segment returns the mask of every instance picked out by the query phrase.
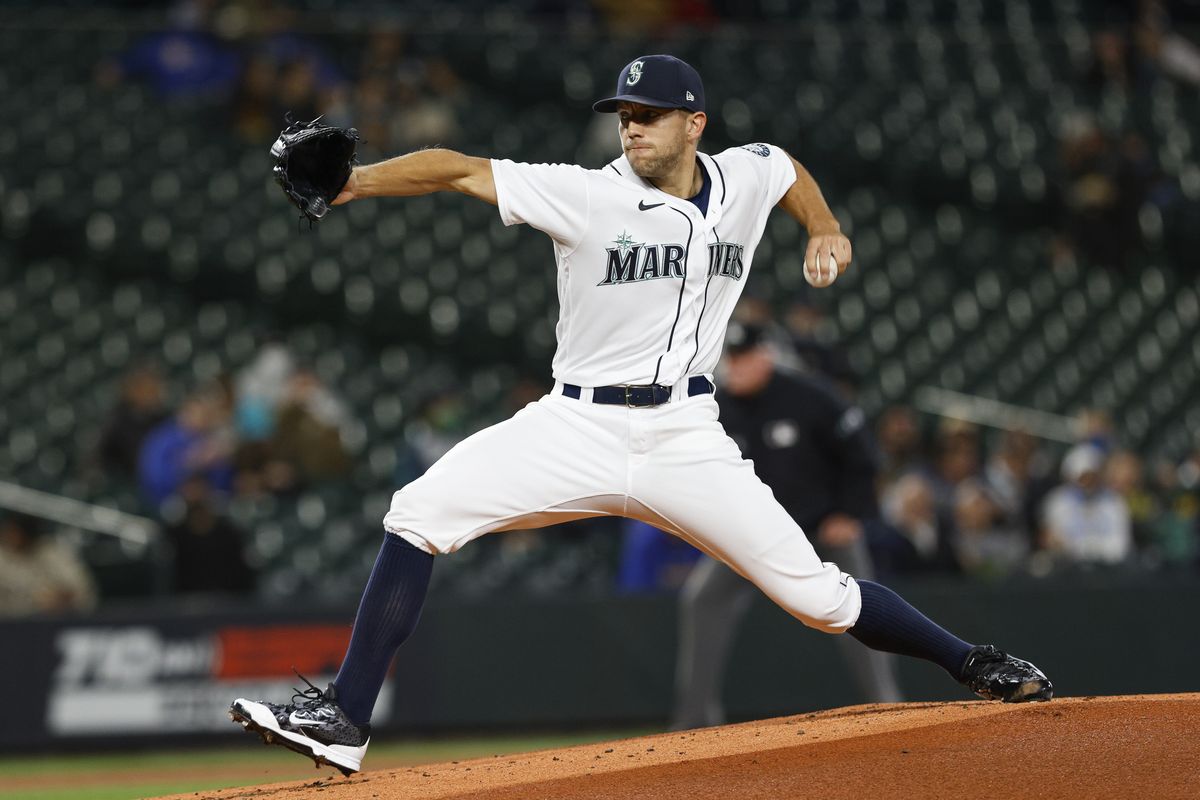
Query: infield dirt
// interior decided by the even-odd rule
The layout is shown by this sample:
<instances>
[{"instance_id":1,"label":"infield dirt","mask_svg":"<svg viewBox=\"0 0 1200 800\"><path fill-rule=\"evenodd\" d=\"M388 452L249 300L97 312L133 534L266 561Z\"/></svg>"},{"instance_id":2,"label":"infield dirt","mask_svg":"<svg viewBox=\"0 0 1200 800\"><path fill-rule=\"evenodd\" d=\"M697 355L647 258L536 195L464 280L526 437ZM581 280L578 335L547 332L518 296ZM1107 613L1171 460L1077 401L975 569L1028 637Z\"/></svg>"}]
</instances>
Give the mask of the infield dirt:
<instances>
[{"instance_id":1,"label":"infield dirt","mask_svg":"<svg viewBox=\"0 0 1200 800\"><path fill-rule=\"evenodd\" d=\"M468 797L489 800L605 798L854 798L873 796L885 789L890 798L958 797L1079 799L1130 797L1162 799L1200 797L1200 694L1060 698L1048 703L1014 705L980 702L859 706L750 723L558 749L393 770L366 771L348 779L325 772L322 779L176 795L171 800L407 800Z\"/></svg>"}]
</instances>

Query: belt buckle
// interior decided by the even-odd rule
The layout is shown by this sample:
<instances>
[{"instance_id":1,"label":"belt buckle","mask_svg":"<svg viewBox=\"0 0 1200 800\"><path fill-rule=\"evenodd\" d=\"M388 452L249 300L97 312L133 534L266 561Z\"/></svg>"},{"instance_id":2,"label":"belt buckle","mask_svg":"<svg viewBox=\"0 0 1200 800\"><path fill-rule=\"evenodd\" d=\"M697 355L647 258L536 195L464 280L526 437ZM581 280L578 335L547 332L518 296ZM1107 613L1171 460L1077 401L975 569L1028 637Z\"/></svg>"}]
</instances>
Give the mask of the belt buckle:
<instances>
[{"instance_id":1,"label":"belt buckle","mask_svg":"<svg viewBox=\"0 0 1200 800\"><path fill-rule=\"evenodd\" d=\"M657 407L670 400L670 387L660 387L667 391L667 399L663 403L657 402L656 389L661 388L656 384L651 384L647 385L623 385L625 404L627 408ZM649 395L647 403L634 404L631 394L632 390L648 390Z\"/></svg>"}]
</instances>

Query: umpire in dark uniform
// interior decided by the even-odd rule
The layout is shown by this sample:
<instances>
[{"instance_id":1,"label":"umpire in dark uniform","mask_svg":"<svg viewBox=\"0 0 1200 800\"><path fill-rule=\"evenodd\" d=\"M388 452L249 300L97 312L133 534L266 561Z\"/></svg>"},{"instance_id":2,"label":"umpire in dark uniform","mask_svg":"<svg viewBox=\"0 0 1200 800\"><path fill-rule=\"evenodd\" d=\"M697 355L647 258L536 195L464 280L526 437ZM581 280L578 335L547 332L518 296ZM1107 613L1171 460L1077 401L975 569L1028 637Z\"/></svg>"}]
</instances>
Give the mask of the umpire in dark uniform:
<instances>
[{"instance_id":1,"label":"umpire in dark uniform","mask_svg":"<svg viewBox=\"0 0 1200 800\"><path fill-rule=\"evenodd\" d=\"M787 511L806 532L822 560L834 562L850 574L870 580L873 571L862 523L876 516L876 449L860 409L842 399L833 385L820 376L793 371L778 364L761 326L733 321L727 330L725 370L717 394L722 424ZM706 557L695 566L681 592L679 649L676 668L676 701L672 728L683 729L722 724L725 718L721 698L722 679L737 627L754 597L754 586L721 563ZM849 636L835 636L865 702L896 702L901 700L890 655L868 649Z\"/></svg>"}]
</instances>

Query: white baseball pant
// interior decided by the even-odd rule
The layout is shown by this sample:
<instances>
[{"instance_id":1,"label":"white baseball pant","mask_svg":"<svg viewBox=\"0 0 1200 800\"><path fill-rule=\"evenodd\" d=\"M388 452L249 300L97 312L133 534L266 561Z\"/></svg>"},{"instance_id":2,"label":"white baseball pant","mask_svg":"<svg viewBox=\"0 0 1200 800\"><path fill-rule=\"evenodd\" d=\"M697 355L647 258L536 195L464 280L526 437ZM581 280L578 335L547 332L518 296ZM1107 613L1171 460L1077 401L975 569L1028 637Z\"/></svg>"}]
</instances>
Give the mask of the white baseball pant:
<instances>
[{"instance_id":1,"label":"white baseball pant","mask_svg":"<svg viewBox=\"0 0 1200 800\"><path fill-rule=\"evenodd\" d=\"M805 535L762 482L718 421L718 407L712 395L682 396L686 380L676 385L671 402L656 407L636 408L591 403L588 388L579 399L562 396L562 385L508 419L462 440L422 476L395 493L383 527L431 554L450 553L488 532L534 528L597 515L618 515L641 519L679 537L726 564L760 588L772 600L808 626L835 634L854 626L862 601L857 583L834 564L821 562Z\"/></svg>"}]
</instances>

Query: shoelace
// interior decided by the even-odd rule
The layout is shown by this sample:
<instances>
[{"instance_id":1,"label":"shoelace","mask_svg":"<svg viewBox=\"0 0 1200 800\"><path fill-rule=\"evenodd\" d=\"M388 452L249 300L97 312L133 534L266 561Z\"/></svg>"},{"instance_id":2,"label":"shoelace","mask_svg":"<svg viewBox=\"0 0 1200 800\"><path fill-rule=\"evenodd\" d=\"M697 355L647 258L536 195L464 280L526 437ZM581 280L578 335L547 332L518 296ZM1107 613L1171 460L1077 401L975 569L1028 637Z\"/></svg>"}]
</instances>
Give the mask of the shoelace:
<instances>
[{"instance_id":1,"label":"shoelace","mask_svg":"<svg viewBox=\"0 0 1200 800\"><path fill-rule=\"evenodd\" d=\"M306 708L311 708L317 705L326 703L327 699L323 690L322 690L293 668L294 673L310 688L302 690L293 687L294 693L292 697L293 705Z\"/></svg>"},{"instance_id":2,"label":"shoelace","mask_svg":"<svg viewBox=\"0 0 1200 800\"><path fill-rule=\"evenodd\" d=\"M985 663L1002 662L1007 659L1007 655L1003 652L993 647L984 650L978 653L973 656L973 662L978 663Z\"/></svg>"}]
</instances>

